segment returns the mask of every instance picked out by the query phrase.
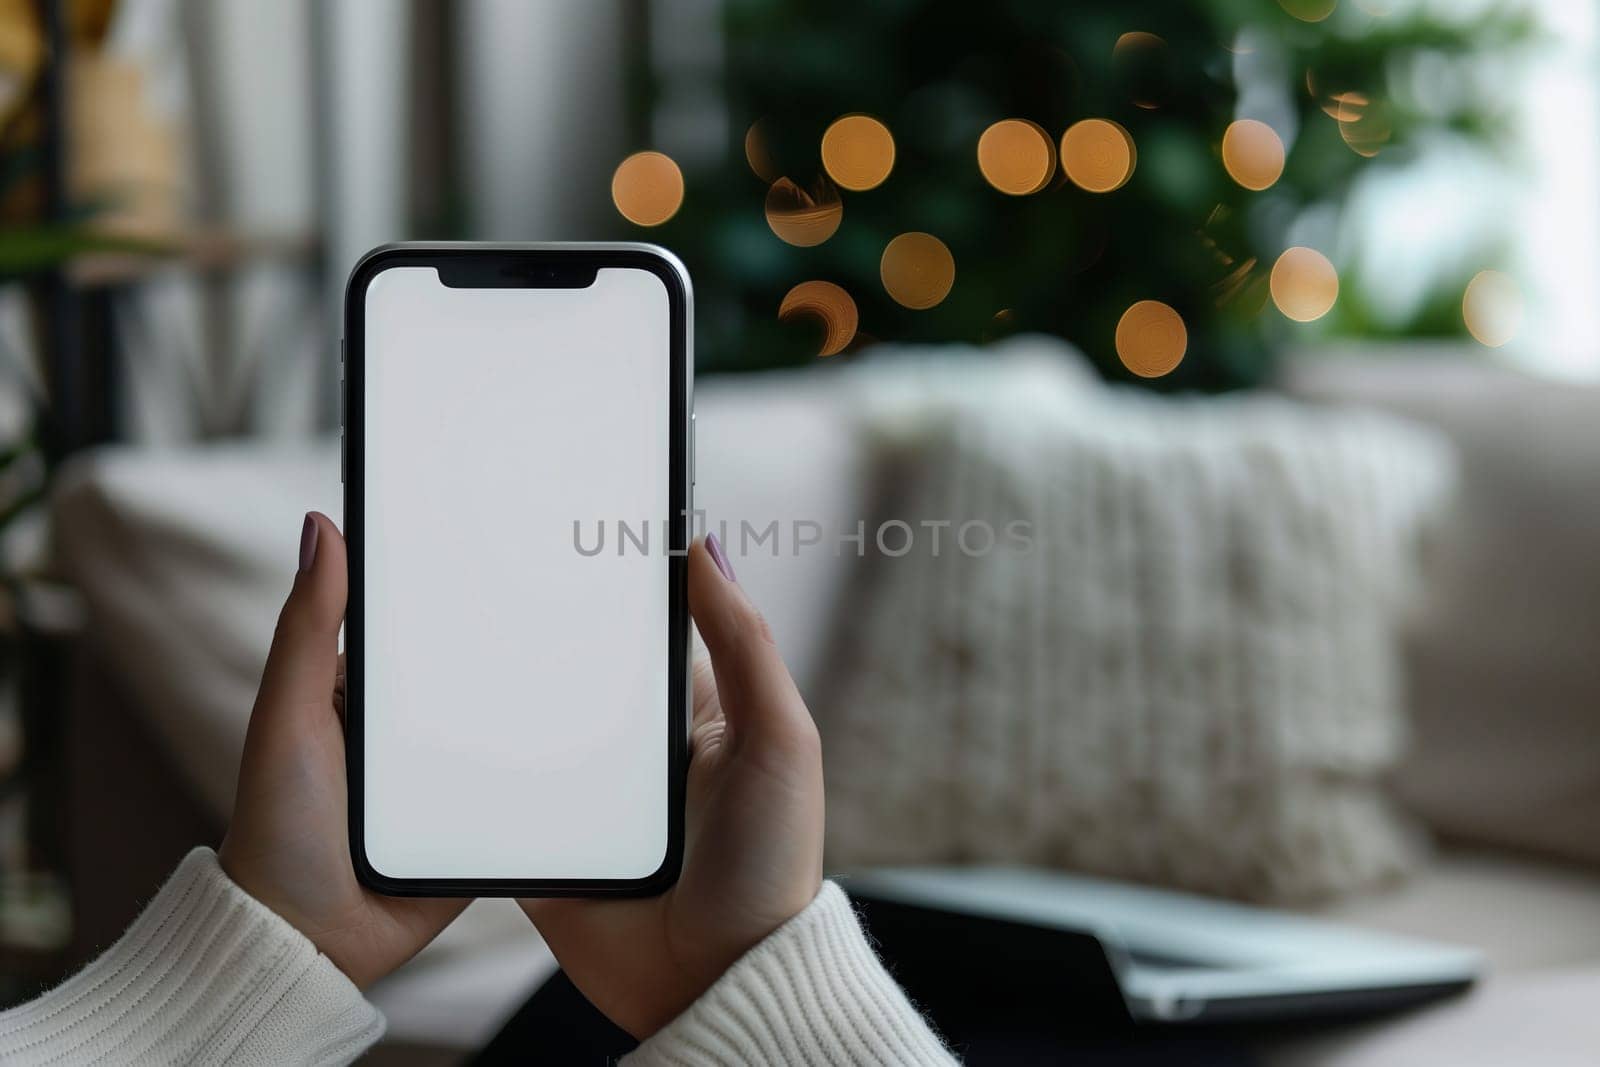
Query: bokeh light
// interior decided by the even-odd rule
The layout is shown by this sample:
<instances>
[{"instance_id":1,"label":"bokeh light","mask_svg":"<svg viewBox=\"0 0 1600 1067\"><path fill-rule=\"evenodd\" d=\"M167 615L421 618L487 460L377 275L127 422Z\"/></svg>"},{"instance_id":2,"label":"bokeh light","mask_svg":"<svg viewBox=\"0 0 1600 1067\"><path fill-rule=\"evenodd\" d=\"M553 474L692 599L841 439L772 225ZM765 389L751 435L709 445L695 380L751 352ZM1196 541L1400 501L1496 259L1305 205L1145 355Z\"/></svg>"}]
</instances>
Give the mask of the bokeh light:
<instances>
[{"instance_id":1,"label":"bokeh light","mask_svg":"<svg viewBox=\"0 0 1600 1067\"><path fill-rule=\"evenodd\" d=\"M1289 15L1306 22L1321 22L1330 16L1337 7L1337 0L1279 0L1280 5Z\"/></svg>"},{"instance_id":2,"label":"bokeh light","mask_svg":"<svg viewBox=\"0 0 1600 1067\"><path fill-rule=\"evenodd\" d=\"M754 174L764 182L770 185L782 177L771 155L769 146L768 119L759 119L748 128L744 141L744 148L747 162Z\"/></svg>"},{"instance_id":3,"label":"bokeh light","mask_svg":"<svg viewBox=\"0 0 1600 1067\"><path fill-rule=\"evenodd\" d=\"M1261 191L1271 187L1281 175L1285 165L1285 149L1281 140L1273 129L1265 123L1251 119L1242 119L1230 123L1223 136L1221 148L1223 164L1231 178L1246 190Z\"/></svg>"},{"instance_id":4,"label":"bokeh light","mask_svg":"<svg viewBox=\"0 0 1600 1067\"><path fill-rule=\"evenodd\" d=\"M765 202L765 216L771 230L785 242L800 247L811 247L825 242L837 231L842 221L843 206L837 190L826 178L819 178L813 189L809 192L787 178L781 178L769 188Z\"/></svg>"},{"instance_id":5,"label":"bokeh light","mask_svg":"<svg viewBox=\"0 0 1600 1067\"><path fill-rule=\"evenodd\" d=\"M824 132L821 143L821 157L826 171L839 187L852 191L865 191L874 188L887 179L894 166L896 152L894 140L888 128L877 119L864 115L847 115L836 120Z\"/></svg>"},{"instance_id":6,"label":"bokeh light","mask_svg":"<svg viewBox=\"0 0 1600 1067\"><path fill-rule=\"evenodd\" d=\"M934 307L945 299L953 285L955 273L954 259L946 245L931 234L914 231L898 235L887 244L880 262L880 276L885 289L892 299L903 306L915 310L923 310Z\"/></svg>"},{"instance_id":7,"label":"bokeh light","mask_svg":"<svg viewBox=\"0 0 1600 1067\"><path fill-rule=\"evenodd\" d=\"M825 357L837 354L845 349L856 335L859 319L857 306L846 290L834 283L821 280L809 280L801 283L790 289L781 302L778 314L780 321L787 322L807 318L820 322L826 331L818 355Z\"/></svg>"},{"instance_id":8,"label":"bokeh light","mask_svg":"<svg viewBox=\"0 0 1600 1067\"><path fill-rule=\"evenodd\" d=\"M1113 60L1120 76L1131 90L1133 103L1141 109L1154 110L1161 106L1169 88L1169 61L1167 42L1158 35L1143 31L1132 31L1121 34L1113 48Z\"/></svg>"},{"instance_id":9,"label":"bokeh light","mask_svg":"<svg viewBox=\"0 0 1600 1067\"><path fill-rule=\"evenodd\" d=\"M657 151L642 151L626 157L617 167L612 180L612 199L619 213L631 222L643 226L656 226L668 221L681 207L684 195L684 180L679 167L669 156Z\"/></svg>"},{"instance_id":10,"label":"bokeh light","mask_svg":"<svg viewBox=\"0 0 1600 1067\"><path fill-rule=\"evenodd\" d=\"M1487 270L1479 273L1469 283L1465 291L1462 307L1463 319L1470 334L1480 343L1489 347L1500 347L1511 341L1520 329L1524 314L1524 297L1515 279L1501 271Z\"/></svg>"},{"instance_id":11,"label":"bokeh light","mask_svg":"<svg viewBox=\"0 0 1600 1067\"><path fill-rule=\"evenodd\" d=\"M1179 365L1187 349L1187 331L1181 316L1170 306L1157 300L1141 300L1129 307L1119 320L1115 334L1115 347L1122 362L1132 373L1145 378L1160 377L1169 373Z\"/></svg>"},{"instance_id":12,"label":"bokeh light","mask_svg":"<svg viewBox=\"0 0 1600 1067\"><path fill-rule=\"evenodd\" d=\"M1270 275L1269 284L1273 302L1286 317L1301 322L1309 322L1320 318L1332 308L1338 296L1339 284L1337 272L1325 255L1311 248L1297 246L1286 250L1275 263Z\"/></svg>"},{"instance_id":13,"label":"bokeh light","mask_svg":"<svg viewBox=\"0 0 1600 1067\"><path fill-rule=\"evenodd\" d=\"M1132 31L1121 34L1113 48L1113 56L1119 60L1138 56L1139 54L1164 48L1166 44L1163 38L1155 34L1143 31Z\"/></svg>"},{"instance_id":14,"label":"bokeh light","mask_svg":"<svg viewBox=\"0 0 1600 1067\"><path fill-rule=\"evenodd\" d=\"M1353 91L1334 93L1322 106L1322 110L1330 117L1341 123L1353 122L1359 119L1368 102L1366 95Z\"/></svg>"},{"instance_id":15,"label":"bokeh light","mask_svg":"<svg viewBox=\"0 0 1600 1067\"><path fill-rule=\"evenodd\" d=\"M1108 193L1120 188L1131 178L1137 163L1137 151L1131 135L1119 124L1109 120L1094 118L1079 121L1066 131L1061 141L1061 160L1068 177L1081 188L1089 192Z\"/></svg>"},{"instance_id":16,"label":"bokeh light","mask_svg":"<svg viewBox=\"0 0 1600 1067\"><path fill-rule=\"evenodd\" d=\"M1048 185L1055 172L1056 152L1053 139L1037 124L1023 119L1005 119L991 125L980 136L977 147L977 158L980 171L991 186L1003 193L1018 196L1039 192Z\"/></svg>"},{"instance_id":17,"label":"bokeh light","mask_svg":"<svg viewBox=\"0 0 1600 1067\"><path fill-rule=\"evenodd\" d=\"M1330 107L1325 108L1338 123L1341 136L1347 145L1358 154L1367 158L1374 158L1392 135L1392 123L1387 106L1381 102L1374 102L1364 94L1356 92L1345 92L1333 96Z\"/></svg>"}]
</instances>

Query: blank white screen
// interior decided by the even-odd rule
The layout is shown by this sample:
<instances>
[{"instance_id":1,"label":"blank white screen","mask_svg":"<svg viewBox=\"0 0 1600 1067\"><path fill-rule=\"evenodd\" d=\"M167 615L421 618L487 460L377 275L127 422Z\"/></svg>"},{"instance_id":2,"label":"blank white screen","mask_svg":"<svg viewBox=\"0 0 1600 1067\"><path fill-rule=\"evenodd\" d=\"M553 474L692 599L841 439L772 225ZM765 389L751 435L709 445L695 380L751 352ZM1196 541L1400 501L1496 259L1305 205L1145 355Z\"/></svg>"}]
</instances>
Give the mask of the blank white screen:
<instances>
[{"instance_id":1,"label":"blank white screen","mask_svg":"<svg viewBox=\"0 0 1600 1067\"><path fill-rule=\"evenodd\" d=\"M365 310L364 834L368 860L379 873L396 878L638 879L658 870L668 844L668 558L661 540L669 510L670 326L668 294L662 281L643 269L606 268L586 289L448 288L430 266L385 269L367 287ZM650 552L617 553L617 521L650 525ZM574 521L590 549L604 520L606 551L586 558L574 546Z\"/></svg>"}]
</instances>

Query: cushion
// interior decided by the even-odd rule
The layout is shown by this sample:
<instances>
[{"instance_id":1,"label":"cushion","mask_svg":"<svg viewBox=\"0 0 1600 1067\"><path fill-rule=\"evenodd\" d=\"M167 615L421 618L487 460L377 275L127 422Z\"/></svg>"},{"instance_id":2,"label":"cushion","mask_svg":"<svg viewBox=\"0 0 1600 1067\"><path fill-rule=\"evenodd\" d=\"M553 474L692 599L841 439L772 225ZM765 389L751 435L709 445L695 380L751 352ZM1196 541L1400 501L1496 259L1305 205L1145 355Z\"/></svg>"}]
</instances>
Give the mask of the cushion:
<instances>
[{"instance_id":1,"label":"cushion","mask_svg":"<svg viewBox=\"0 0 1600 1067\"><path fill-rule=\"evenodd\" d=\"M303 515L310 508L341 515L337 440L293 445L230 444L196 448L108 448L77 457L60 475L53 502L55 536L63 567L83 594L98 647L134 697L210 816L221 823L230 811L245 727L278 613L293 581Z\"/></svg>"},{"instance_id":2,"label":"cushion","mask_svg":"<svg viewBox=\"0 0 1600 1067\"><path fill-rule=\"evenodd\" d=\"M697 509L720 538L746 591L761 608L802 691L810 695L827 674L830 628L851 578L853 557L795 547L795 523L811 521L829 529L860 518L868 491L866 464L854 433L856 417L832 367L721 376L697 384ZM760 537L774 523L779 524L777 537ZM742 536L744 526L756 532Z\"/></svg>"},{"instance_id":3,"label":"cushion","mask_svg":"<svg viewBox=\"0 0 1600 1067\"><path fill-rule=\"evenodd\" d=\"M1600 563L1600 387L1534 378L1451 351L1431 358L1412 352L1314 353L1290 362L1286 388L1302 397L1387 410L1435 427L1451 439L1460 456L1460 491L1435 559L1439 575L1407 640L1416 743L1395 777L1401 800L1439 833L1463 842L1510 847L1587 863L1600 863L1600 620Z\"/></svg>"},{"instance_id":4,"label":"cushion","mask_svg":"<svg viewBox=\"0 0 1600 1067\"><path fill-rule=\"evenodd\" d=\"M1063 346L1027 339L998 350L883 356L860 367L863 417L882 445L886 500L841 651L839 687L821 720L829 791L829 862L836 864L985 861L1045 864L1261 901L1319 900L1399 876L1416 863L1416 840L1384 798L1379 779L1399 761L1405 737L1398 633L1418 590L1418 538L1449 492L1450 452L1434 435L1383 416L1314 410L1276 398L1165 399L1093 385ZM1037 353L1053 350L1059 371L1043 380Z\"/></svg>"}]
</instances>

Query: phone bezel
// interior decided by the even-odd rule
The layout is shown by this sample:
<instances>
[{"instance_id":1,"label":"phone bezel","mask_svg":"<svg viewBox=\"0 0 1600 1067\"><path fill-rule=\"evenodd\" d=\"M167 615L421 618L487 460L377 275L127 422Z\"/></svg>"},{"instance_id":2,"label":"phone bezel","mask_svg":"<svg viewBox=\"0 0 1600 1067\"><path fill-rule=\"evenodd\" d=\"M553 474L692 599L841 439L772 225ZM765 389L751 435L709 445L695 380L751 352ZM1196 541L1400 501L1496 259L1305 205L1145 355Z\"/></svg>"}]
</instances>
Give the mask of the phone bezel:
<instances>
[{"instance_id":1,"label":"phone bezel","mask_svg":"<svg viewBox=\"0 0 1600 1067\"><path fill-rule=\"evenodd\" d=\"M349 558L349 597L346 618L345 724L350 852L359 882L377 892L399 896L548 897L656 895L675 882L682 866L690 699L688 661L687 548L692 532L692 470L689 439L692 410L692 292L686 269L672 254L656 246L634 243L567 244L563 243L409 243L384 245L368 253L353 267L345 291L342 354L341 464L344 487L344 526ZM365 300L368 286L383 270L417 265L529 279L525 282L492 283L540 287L539 278L554 278L557 288L570 271L616 267L648 270L663 282L669 297L671 381L670 426L669 679L666 719L668 754L668 842L661 865L653 874L637 879L396 878L378 871L367 857L364 833L364 589L364 428Z\"/></svg>"}]
</instances>

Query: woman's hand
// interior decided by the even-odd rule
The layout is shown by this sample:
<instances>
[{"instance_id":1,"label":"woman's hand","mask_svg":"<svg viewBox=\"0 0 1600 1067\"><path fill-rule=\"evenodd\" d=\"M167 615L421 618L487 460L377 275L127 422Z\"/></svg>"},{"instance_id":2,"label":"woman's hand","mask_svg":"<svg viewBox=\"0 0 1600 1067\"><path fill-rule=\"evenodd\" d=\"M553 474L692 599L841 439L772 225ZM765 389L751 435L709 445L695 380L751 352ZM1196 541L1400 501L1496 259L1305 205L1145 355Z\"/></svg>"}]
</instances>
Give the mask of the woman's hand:
<instances>
[{"instance_id":1,"label":"woman's hand","mask_svg":"<svg viewBox=\"0 0 1600 1067\"><path fill-rule=\"evenodd\" d=\"M572 981L606 1015L637 1038L645 1038L681 1013L740 957L813 900L821 884L824 818L822 766L818 733L761 616L744 595L714 540L692 546L688 564L689 607L712 658L695 664L693 730L687 788L686 852L680 880L659 898L617 900L526 900L521 902Z\"/></svg>"},{"instance_id":2,"label":"woman's hand","mask_svg":"<svg viewBox=\"0 0 1600 1067\"><path fill-rule=\"evenodd\" d=\"M323 514L308 514L302 538L300 569L280 617L247 733L232 819L218 856L222 867L235 883L303 933L362 989L413 956L457 916L469 901L383 897L365 890L355 879L348 842L345 748L342 720L343 664L337 641L346 606L347 582L345 544L336 525Z\"/></svg>"}]
</instances>

